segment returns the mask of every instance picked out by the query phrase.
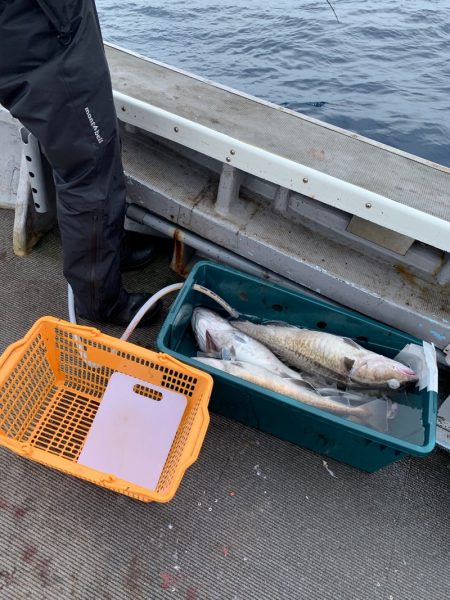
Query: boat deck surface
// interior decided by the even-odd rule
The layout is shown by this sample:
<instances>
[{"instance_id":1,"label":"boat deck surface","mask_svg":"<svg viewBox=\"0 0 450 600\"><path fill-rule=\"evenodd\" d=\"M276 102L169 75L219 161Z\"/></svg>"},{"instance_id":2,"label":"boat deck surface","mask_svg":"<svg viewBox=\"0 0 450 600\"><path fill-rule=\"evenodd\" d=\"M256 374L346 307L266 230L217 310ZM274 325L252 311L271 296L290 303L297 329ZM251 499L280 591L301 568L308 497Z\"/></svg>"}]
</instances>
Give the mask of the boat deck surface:
<instances>
[{"instance_id":1,"label":"boat deck surface","mask_svg":"<svg viewBox=\"0 0 450 600\"><path fill-rule=\"evenodd\" d=\"M211 423L199 459L187 472L174 499L167 504L143 504L44 467L0 448L0 599L5 600L87 600L158 599L207 600L366 600L445 600L450 597L450 545L449 510L450 488L450 455L440 450L423 459L409 457L370 475L323 457L212 413ZM67 319L66 284L62 274L62 256L58 231L51 232L25 259L12 255L13 211L1 210L0 219L1 332L0 350L22 337L40 316L47 314ZM169 251L142 272L125 275L128 289L154 291L179 279L169 268ZM165 311L157 325L136 331L131 340L155 350L155 338L173 298L166 298ZM107 333L120 336L122 328L100 327Z\"/></svg>"},{"instance_id":2,"label":"boat deck surface","mask_svg":"<svg viewBox=\"0 0 450 600\"><path fill-rule=\"evenodd\" d=\"M450 169L416 157L360 136L283 108L253 99L234 90L230 90L195 76L106 44L105 48L110 68L114 90L230 136L248 144L301 164L391 199L399 203L446 221L450 221L450 211L448 200L450 185Z\"/></svg>"}]
</instances>

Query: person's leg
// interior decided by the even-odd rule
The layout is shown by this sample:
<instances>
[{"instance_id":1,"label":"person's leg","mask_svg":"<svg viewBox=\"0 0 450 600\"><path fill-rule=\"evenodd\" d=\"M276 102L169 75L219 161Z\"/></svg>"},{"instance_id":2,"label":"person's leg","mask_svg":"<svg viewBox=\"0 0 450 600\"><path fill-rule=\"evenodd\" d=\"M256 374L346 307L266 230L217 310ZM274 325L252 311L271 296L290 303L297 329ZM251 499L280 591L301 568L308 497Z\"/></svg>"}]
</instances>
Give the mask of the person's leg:
<instances>
[{"instance_id":1,"label":"person's leg","mask_svg":"<svg viewBox=\"0 0 450 600\"><path fill-rule=\"evenodd\" d=\"M93 0L15 0L11 2L3 0L0 9L0 102L36 136L53 169L57 196L57 212L64 253L64 273L73 290L79 315L92 320L125 322L145 299L144 295L129 296L122 286L120 271L120 250L123 233L126 190L120 152L120 142L109 73Z\"/></svg>"}]
</instances>

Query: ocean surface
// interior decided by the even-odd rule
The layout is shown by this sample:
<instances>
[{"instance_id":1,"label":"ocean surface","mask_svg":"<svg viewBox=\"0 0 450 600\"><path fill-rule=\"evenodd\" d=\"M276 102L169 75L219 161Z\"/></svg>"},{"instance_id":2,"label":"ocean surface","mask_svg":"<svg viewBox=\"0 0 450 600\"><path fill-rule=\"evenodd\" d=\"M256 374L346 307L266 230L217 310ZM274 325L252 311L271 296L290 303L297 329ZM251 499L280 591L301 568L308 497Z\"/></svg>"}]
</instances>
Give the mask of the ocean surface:
<instances>
[{"instance_id":1,"label":"ocean surface","mask_svg":"<svg viewBox=\"0 0 450 600\"><path fill-rule=\"evenodd\" d=\"M369 2L364 0L318 0L230 0L223 2L208 0L131 1L97 0L99 16L105 40L162 62L313 117L336 125L443 165L450 166L450 0L382 0Z\"/></svg>"}]
</instances>

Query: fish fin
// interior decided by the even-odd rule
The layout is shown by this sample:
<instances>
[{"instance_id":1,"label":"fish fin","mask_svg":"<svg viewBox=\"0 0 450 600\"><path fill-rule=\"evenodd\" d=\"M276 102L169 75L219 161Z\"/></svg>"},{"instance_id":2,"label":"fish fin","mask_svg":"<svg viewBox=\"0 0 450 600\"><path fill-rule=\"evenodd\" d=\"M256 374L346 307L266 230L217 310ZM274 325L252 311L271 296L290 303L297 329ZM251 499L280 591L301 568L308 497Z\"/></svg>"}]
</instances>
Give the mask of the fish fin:
<instances>
[{"instance_id":1,"label":"fish fin","mask_svg":"<svg viewBox=\"0 0 450 600\"><path fill-rule=\"evenodd\" d=\"M204 352L198 351L197 353L197 357L200 358L208 358L221 359L222 357L220 352L214 351L208 352Z\"/></svg>"},{"instance_id":2,"label":"fish fin","mask_svg":"<svg viewBox=\"0 0 450 600\"><path fill-rule=\"evenodd\" d=\"M240 342L242 343L246 343L247 341L247 339L243 337L242 337L239 333L235 335L235 339Z\"/></svg>"},{"instance_id":3,"label":"fish fin","mask_svg":"<svg viewBox=\"0 0 450 600\"><path fill-rule=\"evenodd\" d=\"M351 371L355 363L355 360L345 356L343 360L345 368L349 372Z\"/></svg>"},{"instance_id":4,"label":"fish fin","mask_svg":"<svg viewBox=\"0 0 450 600\"><path fill-rule=\"evenodd\" d=\"M236 352L234 346L229 346L231 347L223 347L220 353L219 352L220 358L225 361L236 361Z\"/></svg>"},{"instance_id":5,"label":"fish fin","mask_svg":"<svg viewBox=\"0 0 450 600\"><path fill-rule=\"evenodd\" d=\"M232 360L232 363L238 367L242 369L245 369L246 367L245 363L241 361L237 360Z\"/></svg>"},{"instance_id":6,"label":"fish fin","mask_svg":"<svg viewBox=\"0 0 450 600\"><path fill-rule=\"evenodd\" d=\"M285 321L273 320L269 320L271 321L264 321L263 325L265 325L273 327L278 327L286 329L288 328L290 329L303 330L307 329L306 327L302 326L294 325Z\"/></svg>"},{"instance_id":7,"label":"fish fin","mask_svg":"<svg viewBox=\"0 0 450 600\"><path fill-rule=\"evenodd\" d=\"M209 331L207 330L206 329L205 336L205 344L206 348L205 349L207 353L216 352L220 351L219 350L219 349L214 342L213 338Z\"/></svg>"},{"instance_id":8,"label":"fish fin","mask_svg":"<svg viewBox=\"0 0 450 600\"><path fill-rule=\"evenodd\" d=\"M337 396L341 397L349 395L346 386L343 384L336 383L336 387L317 387L316 390L320 395L330 397Z\"/></svg>"},{"instance_id":9,"label":"fish fin","mask_svg":"<svg viewBox=\"0 0 450 600\"><path fill-rule=\"evenodd\" d=\"M316 391L318 393L322 396L340 404L347 406L351 406L351 404L346 391L340 391L337 387L336 389L332 388L317 388Z\"/></svg>"},{"instance_id":10,"label":"fish fin","mask_svg":"<svg viewBox=\"0 0 450 600\"><path fill-rule=\"evenodd\" d=\"M308 383L316 390L320 387L324 387L326 384L325 380L323 379L319 376L312 376L306 373L301 372L301 377L304 381Z\"/></svg>"},{"instance_id":11,"label":"fish fin","mask_svg":"<svg viewBox=\"0 0 450 600\"><path fill-rule=\"evenodd\" d=\"M361 349L361 346L351 338L344 337L342 338L344 342L354 348Z\"/></svg>"},{"instance_id":12,"label":"fish fin","mask_svg":"<svg viewBox=\"0 0 450 600\"><path fill-rule=\"evenodd\" d=\"M283 376L283 379L285 379L290 382L300 387L308 389L315 391L317 391L316 387L311 383L310 382L300 378L297 378L289 376Z\"/></svg>"}]
</instances>

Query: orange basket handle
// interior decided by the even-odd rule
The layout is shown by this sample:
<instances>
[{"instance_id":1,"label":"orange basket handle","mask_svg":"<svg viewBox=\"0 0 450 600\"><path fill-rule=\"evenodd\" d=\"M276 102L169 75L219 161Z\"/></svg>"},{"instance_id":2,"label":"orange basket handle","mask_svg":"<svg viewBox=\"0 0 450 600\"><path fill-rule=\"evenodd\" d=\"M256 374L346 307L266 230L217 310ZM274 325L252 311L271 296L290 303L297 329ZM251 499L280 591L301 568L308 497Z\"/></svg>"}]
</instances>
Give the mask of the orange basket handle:
<instances>
[{"instance_id":1,"label":"orange basket handle","mask_svg":"<svg viewBox=\"0 0 450 600\"><path fill-rule=\"evenodd\" d=\"M101 331L93 327L75 324L59 319L52 317L41 317L28 332L25 336L8 346L0 356L0 369L1 369L10 364L14 357L20 353L22 346L26 344L33 332L40 322L52 322L56 324L60 323L64 325L64 329L69 332L75 334L83 334L91 338L102 335Z\"/></svg>"},{"instance_id":2,"label":"orange basket handle","mask_svg":"<svg viewBox=\"0 0 450 600\"><path fill-rule=\"evenodd\" d=\"M10 360L16 355L20 353L20 349L24 344L26 339L20 339L7 347L4 351L0 357L0 369Z\"/></svg>"},{"instance_id":3,"label":"orange basket handle","mask_svg":"<svg viewBox=\"0 0 450 600\"><path fill-rule=\"evenodd\" d=\"M58 319L53 317L48 317L44 320L54 322L55 324L59 323L64 325L64 330L71 333L78 334L83 333L90 337L99 337L103 333L97 328L90 326L81 325L73 323L66 321L62 319Z\"/></svg>"}]
</instances>

